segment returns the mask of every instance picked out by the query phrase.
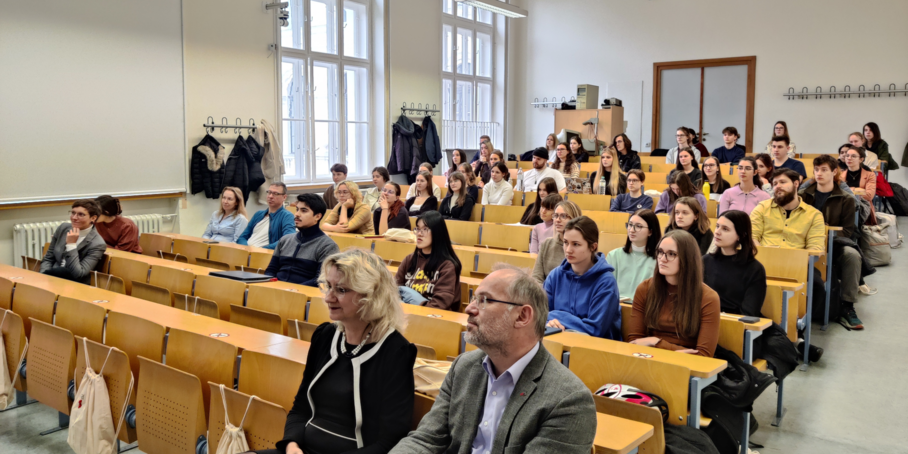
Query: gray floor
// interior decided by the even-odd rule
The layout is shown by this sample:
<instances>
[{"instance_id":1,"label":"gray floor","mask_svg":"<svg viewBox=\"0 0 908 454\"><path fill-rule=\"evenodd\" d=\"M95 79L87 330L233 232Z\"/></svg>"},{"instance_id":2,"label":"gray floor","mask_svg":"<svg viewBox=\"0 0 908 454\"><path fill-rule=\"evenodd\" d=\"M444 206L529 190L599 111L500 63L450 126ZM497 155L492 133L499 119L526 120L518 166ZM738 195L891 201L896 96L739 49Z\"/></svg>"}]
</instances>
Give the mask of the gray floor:
<instances>
[{"instance_id":1,"label":"gray floor","mask_svg":"<svg viewBox=\"0 0 908 454\"><path fill-rule=\"evenodd\" d=\"M908 315L908 305L900 303L908 293L908 277L904 271L908 262L908 246L893 250L893 264L879 269L867 282L880 290L875 296L862 296L857 306L858 314L867 328L863 331L848 332L838 324L832 324L827 332L822 332L814 324L814 342L826 349L823 359L805 372L796 371L786 380L785 401L787 412L781 427L772 427L770 423L775 411L775 387L768 389L755 405L755 415L760 423L760 429L753 437L753 441L766 446L759 450L762 454L777 453L908 453L908 423L905 418L904 408L908 398L908 389L902 381L908 374L908 363L904 362L908 331L904 328ZM0 413L0 454L15 453L72 453L66 442L67 432L63 431L41 437L38 433L56 425L56 412L40 404L33 404L21 409ZM908 220L901 218L900 232L908 238Z\"/></svg>"}]
</instances>

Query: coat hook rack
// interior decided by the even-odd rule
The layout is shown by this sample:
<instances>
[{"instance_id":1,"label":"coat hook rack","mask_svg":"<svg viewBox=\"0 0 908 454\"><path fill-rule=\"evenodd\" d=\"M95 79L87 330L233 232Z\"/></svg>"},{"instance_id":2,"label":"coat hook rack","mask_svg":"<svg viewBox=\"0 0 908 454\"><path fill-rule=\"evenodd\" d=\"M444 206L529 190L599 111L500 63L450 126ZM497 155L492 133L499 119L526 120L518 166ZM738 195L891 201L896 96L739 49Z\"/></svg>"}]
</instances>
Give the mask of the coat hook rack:
<instances>
[{"instance_id":1,"label":"coat hook rack","mask_svg":"<svg viewBox=\"0 0 908 454\"><path fill-rule=\"evenodd\" d=\"M437 104L432 104L431 109L429 107L429 103L426 103L424 108L422 102L417 105L411 102L409 108L406 102L404 102L401 108L401 114L405 116L416 116L420 115L431 116L435 116L441 111L437 109Z\"/></svg>"},{"instance_id":2,"label":"coat hook rack","mask_svg":"<svg viewBox=\"0 0 908 454\"><path fill-rule=\"evenodd\" d=\"M851 94L856 94L858 98L880 98L883 94L887 94L887 97L897 97L898 94L903 94L904 97L908 97L908 84L907 82L901 90L895 83L890 83L887 89L883 89L881 84L874 84L872 89L867 89L865 85L860 84L854 92L849 85L845 85L842 92L838 92L836 86L830 86L828 90L824 92L821 86L817 86L812 93L807 87L803 87L800 92L796 92L794 87L790 87L787 93L783 94L788 100L797 99L821 99L825 96L829 99L846 98L852 98Z\"/></svg>"},{"instance_id":3,"label":"coat hook rack","mask_svg":"<svg viewBox=\"0 0 908 454\"><path fill-rule=\"evenodd\" d=\"M203 124L207 133L212 134L217 129L222 133L227 133L232 129L237 135L244 129L250 130L250 133L255 133L257 129L254 119L250 118L247 125L243 125L240 117L237 117L234 124L229 124L227 117L222 117L221 122L217 125L212 116L208 116L205 124Z\"/></svg>"}]
</instances>

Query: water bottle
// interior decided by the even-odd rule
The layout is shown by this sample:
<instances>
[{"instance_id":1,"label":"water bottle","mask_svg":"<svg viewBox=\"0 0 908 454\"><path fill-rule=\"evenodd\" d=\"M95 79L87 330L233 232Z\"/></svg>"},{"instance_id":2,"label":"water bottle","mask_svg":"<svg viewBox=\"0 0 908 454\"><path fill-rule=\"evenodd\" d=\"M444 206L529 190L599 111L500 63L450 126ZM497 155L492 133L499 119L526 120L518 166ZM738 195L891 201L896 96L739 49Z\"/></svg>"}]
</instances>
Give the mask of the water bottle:
<instances>
[{"instance_id":1,"label":"water bottle","mask_svg":"<svg viewBox=\"0 0 908 454\"><path fill-rule=\"evenodd\" d=\"M524 191L523 172L522 168L518 166L518 170L516 178L517 178L516 185L518 189L516 190L520 191Z\"/></svg>"}]
</instances>

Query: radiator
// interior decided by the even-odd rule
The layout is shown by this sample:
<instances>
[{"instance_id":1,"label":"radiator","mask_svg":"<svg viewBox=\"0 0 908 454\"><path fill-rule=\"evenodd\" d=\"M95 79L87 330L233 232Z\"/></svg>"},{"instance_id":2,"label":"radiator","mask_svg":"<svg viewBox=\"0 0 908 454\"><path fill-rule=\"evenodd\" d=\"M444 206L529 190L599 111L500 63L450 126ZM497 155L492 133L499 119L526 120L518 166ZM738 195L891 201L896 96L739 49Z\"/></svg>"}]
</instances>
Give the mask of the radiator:
<instances>
[{"instance_id":1,"label":"radiator","mask_svg":"<svg viewBox=\"0 0 908 454\"><path fill-rule=\"evenodd\" d=\"M49 222L18 224L14 225L14 257L17 262L23 256L39 259L43 258L43 248L45 244L50 242L58 226L69 221L54 221ZM148 214L125 216L137 225L140 235L146 233L158 233L164 231L166 222L174 219L176 215ZM174 230L172 222L168 231Z\"/></svg>"}]
</instances>

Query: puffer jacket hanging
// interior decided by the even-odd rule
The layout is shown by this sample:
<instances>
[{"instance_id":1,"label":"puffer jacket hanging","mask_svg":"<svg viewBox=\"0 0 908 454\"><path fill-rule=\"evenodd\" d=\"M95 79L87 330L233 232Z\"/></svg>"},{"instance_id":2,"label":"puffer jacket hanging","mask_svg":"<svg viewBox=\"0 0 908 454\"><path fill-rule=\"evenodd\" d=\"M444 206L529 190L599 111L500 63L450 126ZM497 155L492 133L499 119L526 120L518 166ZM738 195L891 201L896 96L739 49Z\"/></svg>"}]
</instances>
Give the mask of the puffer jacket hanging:
<instances>
[{"instance_id":1,"label":"puffer jacket hanging","mask_svg":"<svg viewBox=\"0 0 908 454\"><path fill-rule=\"evenodd\" d=\"M196 194L204 191L206 198L219 199L226 172L225 166L227 155L225 148L214 138L207 134L192 150L190 175L191 173L191 193Z\"/></svg>"},{"instance_id":2,"label":"puffer jacket hanging","mask_svg":"<svg viewBox=\"0 0 908 454\"><path fill-rule=\"evenodd\" d=\"M416 126L410 119L403 115L401 115L392 127L393 131L392 138L392 152L387 167L390 174L410 174L414 157L418 152L418 146L417 139L414 133Z\"/></svg>"},{"instance_id":3,"label":"puffer jacket hanging","mask_svg":"<svg viewBox=\"0 0 908 454\"><path fill-rule=\"evenodd\" d=\"M442 155L440 142L435 123L432 121L431 116L427 115L423 120L422 127L424 131L424 143L426 154L426 159L435 167L441 159Z\"/></svg>"},{"instance_id":4,"label":"puffer jacket hanging","mask_svg":"<svg viewBox=\"0 0 908 454\"><path fill-rule=\"evenodd\" d=\"M257 191L266 180L263 172L261 163L264 153L263 147L259 143L251 134L246 140L246 144L249 151L249 179L248 186L244 192L244 198L248 204L250 192Z\"/></svg>"},{"instance_id":5,"label":"puffer jacket hanging","mask_svg":"<svg viewBox=\"0 0 908 454\"><path fill-rule=\"evenodd\" d=\"M228 157L226 164L226 173L223 187L232 186L238 188L243 194L244 202L247 198L249 183L249 162L253 160L245 138L238 136L233 149Z\"/></svg>"}]
</instances>

